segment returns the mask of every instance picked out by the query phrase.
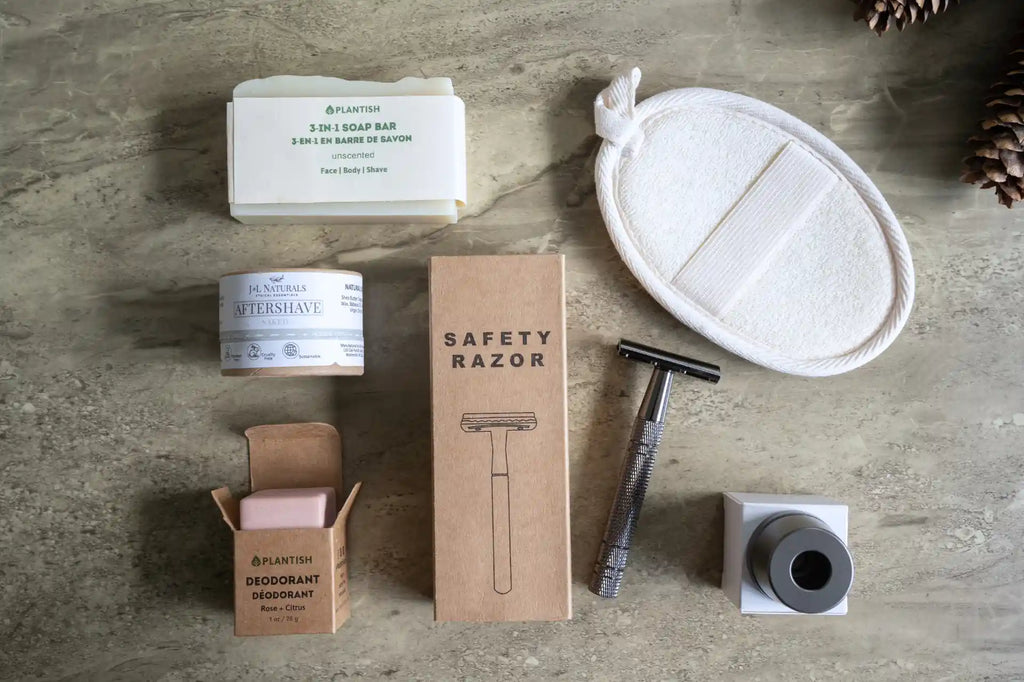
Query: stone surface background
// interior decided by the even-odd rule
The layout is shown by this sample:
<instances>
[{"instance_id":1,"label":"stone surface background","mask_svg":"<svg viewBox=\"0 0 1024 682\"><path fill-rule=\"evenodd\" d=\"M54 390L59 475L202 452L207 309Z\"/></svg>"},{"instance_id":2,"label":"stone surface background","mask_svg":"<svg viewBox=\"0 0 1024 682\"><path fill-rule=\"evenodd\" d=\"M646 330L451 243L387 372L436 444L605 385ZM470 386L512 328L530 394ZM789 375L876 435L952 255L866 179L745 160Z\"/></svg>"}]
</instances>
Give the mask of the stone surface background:
<instances>
[{"instance_id":1,"label":"stone surface background","mask_svg":"<svg viewBox=\"0 0 1024 682\"><path fill-rule=\"evenodd\" d=\"M1014 680L1024 678L1024 480L1020 460L1024 438L1024 214L957 180L960 157L1024 12L1014 0L972 1L927 24L879 39L851 19L852 5L842 0L424 1L8 0L0 3L0 610L0 676L18 680L401 679ZM845 376L814 381L774 374L724 353L664 314L623 268L605 233L583 164L593 147L591 100L613 73L634 63L644 68L641 96L689 84L729 89L764 99L807 121L847 150L875 179L905 227L916 261L919 297L906 332L877 362ZM432 254L557 252L568 256L572 509L575 621L555 624L436 625L431 622L430 517L425 259ZM405 75L450 75L467 104L471 203L457 226L244 227L226 216L224 104L238 81L282 72L392 81ZM218 485L245 488L245 426L322 419L344 429L346 480L366 483L350 524L353 619L335 636L236 640L231 634L230 541L207 492ZM245 380L218 377L216 280L225 271L268 266L343 266L366 273L368 372L360 379ZM845 618L741 618L715 585L720 575L721 490L825 493L850 503L857 578ZM614 357L613 343L625 335L722 364L726 379L717 387L679 387L622 598L603 603L585 591L628 427L646 380L646 371Z\"/></svg>"}]
</instances>

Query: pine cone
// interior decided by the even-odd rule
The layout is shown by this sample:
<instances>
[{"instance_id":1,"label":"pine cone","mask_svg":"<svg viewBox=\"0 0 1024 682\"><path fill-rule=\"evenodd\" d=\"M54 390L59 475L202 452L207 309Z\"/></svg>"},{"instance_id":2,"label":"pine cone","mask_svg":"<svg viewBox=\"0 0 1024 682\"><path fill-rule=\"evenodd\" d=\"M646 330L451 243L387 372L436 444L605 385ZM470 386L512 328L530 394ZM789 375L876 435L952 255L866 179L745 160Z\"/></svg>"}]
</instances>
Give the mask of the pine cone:
<instances>
[{"instance_id":1,"label":"pine cone","mask_svg":"<svg viewBox=\"0 0 1024 682\"><path fill-rule=\"evenodd\" d=\"M886 31L894 26L901 32L909 24L925 22L933 15L944 11L954 4L958 4L960 0L851 0L859 5L854 14L854 20L865 20L870 28L880 36Z\"/></svg>"},{"instance_id":2,"label":"pine cone","mask_svg":"<svg viewBox=\"0 0 1024 682\"><path fill-rule=\"evenodd\" d=\"M969 139L974 153L965 159L965 168L960 179L964 182L973 184L980 182L983 189L995 188L1000 203L1010 208L1014 201L1024 200L1024 49L1011 53L1013 67L1007 74L1007 80L993 86L993 93L986 105L990 110L981 124L982 132Z\"/></svg>"}]
</instances>

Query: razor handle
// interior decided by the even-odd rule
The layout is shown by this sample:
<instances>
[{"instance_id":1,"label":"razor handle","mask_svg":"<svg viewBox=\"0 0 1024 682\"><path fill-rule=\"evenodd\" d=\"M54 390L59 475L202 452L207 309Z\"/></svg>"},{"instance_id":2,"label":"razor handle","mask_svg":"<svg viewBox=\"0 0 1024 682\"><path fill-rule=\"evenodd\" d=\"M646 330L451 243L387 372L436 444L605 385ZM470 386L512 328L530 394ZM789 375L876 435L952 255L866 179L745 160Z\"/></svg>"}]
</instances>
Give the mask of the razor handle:
<instances>
[{"instance_id":1,"label":"razor handle","mask_svg":"<svg viewBox=\"0 0 1024 682\"><path fill-rule=\"evenodd\" d=\"M507 474L501 475L492 474L491 480L492 490L492 500L493 582L493 589L499 594L508 594L512 588L511 545L511 532L509 486L509 479Z\"/></svg>"},{"instance_id":2,"label":"razor handle","mask_svg":"<svg viewBox=\"0 0 1024 682\"><path fill-rule=\"evenodd\" d=\"M499 594L508 594L512 588L511 544L511 521L507 448L508 438L508 430L503 428L491 431L492 443L491 492L492 496L492 548L493 590Z\"/></svg>"},{"instance_id":3,"label":"razor handle","mask_svg":"<svg viewBox=\"0 0 1024 682\"><path fill-rule=\"evenodd\" d=\"M589 587L592 592L604 598L613 598L618 596L634 532L655 463L658 448L662 438L664 422L647 419L640 415L634 423L627 453L620 472L620 480L609 516Z\"/></svg>"}]
</instances>

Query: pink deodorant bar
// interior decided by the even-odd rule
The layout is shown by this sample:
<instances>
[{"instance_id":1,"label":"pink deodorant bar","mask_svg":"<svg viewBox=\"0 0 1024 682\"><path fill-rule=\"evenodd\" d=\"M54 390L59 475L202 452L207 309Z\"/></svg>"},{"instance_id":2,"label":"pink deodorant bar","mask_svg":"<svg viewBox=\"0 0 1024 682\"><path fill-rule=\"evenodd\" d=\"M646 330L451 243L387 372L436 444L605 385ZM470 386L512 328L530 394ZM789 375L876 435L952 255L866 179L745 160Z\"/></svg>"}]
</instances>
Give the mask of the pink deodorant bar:
<instances>
[{"instance_id":1,"label":"pink deodorant bar","mask_svg":"<svg viewBox=\"0 0 1024 682\"><path fill-rule=\"evenodd\" d=\"M301 528L322 528L332 526L336 516L336 501L334 488L329 487L312 488L274 489L260 490L240 500L240 530L290 529Z\"/></svg>"}]
</instances>

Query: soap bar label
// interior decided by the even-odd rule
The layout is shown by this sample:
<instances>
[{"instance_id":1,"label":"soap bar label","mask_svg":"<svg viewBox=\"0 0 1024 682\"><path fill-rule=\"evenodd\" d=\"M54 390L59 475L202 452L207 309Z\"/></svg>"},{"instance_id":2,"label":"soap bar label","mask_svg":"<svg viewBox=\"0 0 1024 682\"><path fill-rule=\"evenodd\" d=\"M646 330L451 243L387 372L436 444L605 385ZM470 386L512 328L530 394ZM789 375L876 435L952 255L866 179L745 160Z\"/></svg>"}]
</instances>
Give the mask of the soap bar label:
<instances>
[{"instance_id":1,"label":"soap bar label","mask_svg":"<svg viewBox=\"0 0 1024 682\"><path fill-rule=\"evenodd\" d=\"M356 273L340 272L290 271L248 273L223 276L220 281L220 336L222 369L239 369L320 366L362 367L364 352L362 328L362 277Z\"/></svg>"},{"instance_id":2,"label":"soap bar label","mask_svg":"<svg viewBox=\"0 0 1024 682\"><path fill-rule=\"evenodd\" d=\"M233 101L231 150L233 155L232 203L248 204L455 200L465 204L466 184L464 103L457 96L238 98Z\"/></svg>"}]
</instances>

